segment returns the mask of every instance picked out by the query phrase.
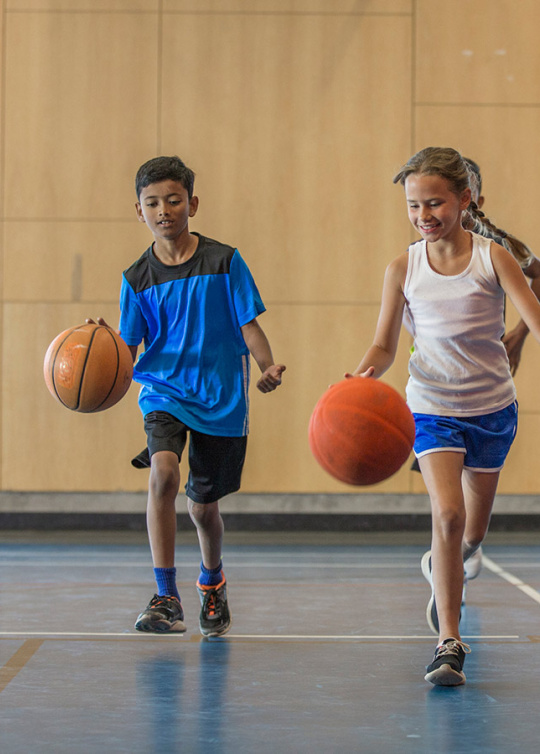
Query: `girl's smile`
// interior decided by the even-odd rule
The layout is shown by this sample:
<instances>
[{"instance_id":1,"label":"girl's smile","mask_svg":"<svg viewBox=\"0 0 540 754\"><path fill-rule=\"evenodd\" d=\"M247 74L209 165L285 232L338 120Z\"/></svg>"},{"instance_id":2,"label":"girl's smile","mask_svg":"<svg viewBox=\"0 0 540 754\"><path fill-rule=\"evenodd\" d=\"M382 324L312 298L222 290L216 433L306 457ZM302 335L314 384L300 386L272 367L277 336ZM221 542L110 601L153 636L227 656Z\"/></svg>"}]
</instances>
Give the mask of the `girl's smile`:
<instances>
[{"instance_id":1,"label":"girl's smile","mask_svg":"<svg viewBox=\"0 0 540 754\"><path fill-rule=\"evenodd\" d=\"M460 230L462 213L470 203L470 190L464 191L461 197L451 191L448 181L438 175L412 174L405 179L405 189L409 218L414 228L419 232L423 239L431 243L441 240L452 240Z\"/></svg>"}]
</instances>

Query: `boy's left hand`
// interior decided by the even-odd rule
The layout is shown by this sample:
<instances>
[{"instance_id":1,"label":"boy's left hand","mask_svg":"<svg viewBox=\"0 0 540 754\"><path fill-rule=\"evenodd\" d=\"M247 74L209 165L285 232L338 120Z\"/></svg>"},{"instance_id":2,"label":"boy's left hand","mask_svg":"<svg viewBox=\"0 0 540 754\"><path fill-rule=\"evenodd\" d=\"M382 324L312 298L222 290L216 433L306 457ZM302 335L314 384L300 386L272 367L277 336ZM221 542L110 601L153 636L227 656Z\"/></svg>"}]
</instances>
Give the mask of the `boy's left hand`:
<instances>
[{"instance_id":1,"label":"boy's left hand","mask_svg":"<svg viewBox=\"0 0 540 754\"><path fill-rule=\"evenodd\" d=\"M256 386L261 392L266 393L270 392L276 389L282 382L281 377L282 373L286 370L286 366L281 364L274 364L266 369L259 379Z\"/></svg>"}]
</instances>

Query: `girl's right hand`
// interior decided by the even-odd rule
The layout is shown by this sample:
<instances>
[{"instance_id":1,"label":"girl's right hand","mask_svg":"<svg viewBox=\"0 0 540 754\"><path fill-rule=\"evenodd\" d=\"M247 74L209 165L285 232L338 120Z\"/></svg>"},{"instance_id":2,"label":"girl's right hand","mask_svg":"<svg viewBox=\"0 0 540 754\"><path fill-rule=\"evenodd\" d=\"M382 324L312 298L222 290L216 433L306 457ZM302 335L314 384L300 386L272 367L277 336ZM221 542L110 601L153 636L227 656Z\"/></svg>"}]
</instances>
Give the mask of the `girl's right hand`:
<instances>
[{"instance_id":1,"label":"girl's right hand","mask_svg":"<svg viewBox=\"0 0 540 754\"><path fill-rule=\"evenodd\" d=\"M375 370L373 366L370 366L366 371L362 373L358 374L345 373L344 376L347 379L358 377L366 378L370 378L374 375Z\"/></svg>"}]
</instances>

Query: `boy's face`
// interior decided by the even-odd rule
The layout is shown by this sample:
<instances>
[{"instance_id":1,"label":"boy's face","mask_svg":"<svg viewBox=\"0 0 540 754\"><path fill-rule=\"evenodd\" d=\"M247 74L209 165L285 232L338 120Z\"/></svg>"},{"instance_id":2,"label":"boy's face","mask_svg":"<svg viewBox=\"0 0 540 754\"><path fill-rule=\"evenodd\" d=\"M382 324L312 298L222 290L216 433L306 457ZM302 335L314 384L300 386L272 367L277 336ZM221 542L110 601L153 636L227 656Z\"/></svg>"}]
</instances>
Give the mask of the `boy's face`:
<instances>
[{"instance_id":1,"label":"boy's face","mask_svg":"<svg viewBox=\"0 0 540 754\"><path fill-rule=\"evenodd\" d=\"M188 230L189 218L195 216L198 206L198 199L195 195L189 200L187 189L179 182L171 180L166 180L161 182L151 184L142 190L138 201L135 205L139 221L147 224L155 238L160 238L164 240L174 240Z\"/></svg>"}]
</instances>

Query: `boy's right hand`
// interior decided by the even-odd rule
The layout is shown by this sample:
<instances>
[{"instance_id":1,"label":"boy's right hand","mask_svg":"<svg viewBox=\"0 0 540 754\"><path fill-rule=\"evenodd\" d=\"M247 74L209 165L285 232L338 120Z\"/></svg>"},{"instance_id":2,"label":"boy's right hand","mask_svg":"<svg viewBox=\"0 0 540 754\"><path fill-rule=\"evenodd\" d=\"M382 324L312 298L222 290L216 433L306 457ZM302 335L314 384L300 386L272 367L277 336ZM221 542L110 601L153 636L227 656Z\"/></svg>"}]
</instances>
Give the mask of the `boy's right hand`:
<instances>
[{"instance_id":1,"label":"boy's right hand","mask_svg":"<svg viewBox=\"0 0 540 754\"><path fill-rule=\"evenodd\" d=\"M85 324L98 324L98 325L107 327L112 330L108 324L102 317L97 317L97 322L91 318L86 318L85 322L87 323Z\"/></svg>"}]
</instances>

